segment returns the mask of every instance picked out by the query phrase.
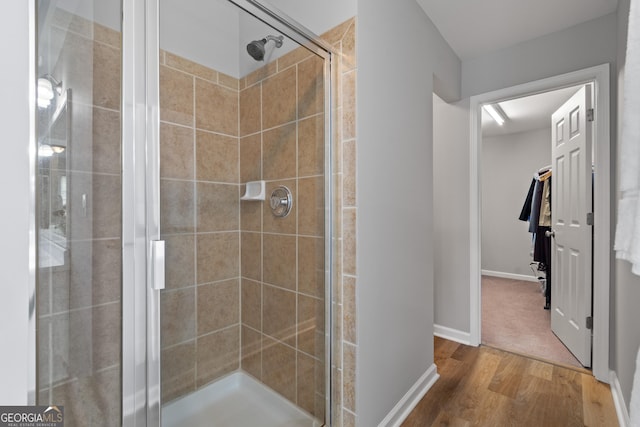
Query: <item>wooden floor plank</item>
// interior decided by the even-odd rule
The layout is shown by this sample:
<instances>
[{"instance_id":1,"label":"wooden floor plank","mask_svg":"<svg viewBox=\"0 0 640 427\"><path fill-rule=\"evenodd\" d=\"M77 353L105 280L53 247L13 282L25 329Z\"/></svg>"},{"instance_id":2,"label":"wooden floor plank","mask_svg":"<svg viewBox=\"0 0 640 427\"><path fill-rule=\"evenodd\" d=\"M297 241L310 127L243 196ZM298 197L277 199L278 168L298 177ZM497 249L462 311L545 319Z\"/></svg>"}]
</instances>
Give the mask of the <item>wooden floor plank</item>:
<instances>
[{"instance_id":1,"label":"wooden floor plank","mask_svg":"<svg viewBox=\"0 0 640 427\"><path fill-rule=\"evenodd\" d=\"M609 386L598 381L593 376L583 378L582 387L584 425L594 427L608 425L610 414L615 413L615 406L611 395Z\"/></svg>"},{"instance_id":2,"label":"wooden floor plank","mask_svg":"<svg viewBox=\"0 0 640 427\"><path fill-rule=\"evenodd\" d=\"M454 426L506 426L523 427L618 426L617 418L609 386L599 382L589 373L554 365L514 354L487 347L469 347L438 338L435 342L434 353L438 355L436 362L440 378L418 404L404 423L404 427Z\"/></svg>"}]
</instances>

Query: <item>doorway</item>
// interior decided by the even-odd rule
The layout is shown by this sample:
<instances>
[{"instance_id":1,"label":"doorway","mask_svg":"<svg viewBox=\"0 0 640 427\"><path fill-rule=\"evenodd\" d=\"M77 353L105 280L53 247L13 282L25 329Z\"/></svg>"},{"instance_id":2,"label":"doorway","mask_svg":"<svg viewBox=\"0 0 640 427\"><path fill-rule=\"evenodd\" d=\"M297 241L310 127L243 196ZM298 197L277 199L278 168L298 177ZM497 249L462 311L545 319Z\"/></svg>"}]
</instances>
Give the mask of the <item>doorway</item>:
<instances>
[{"instance_id":1,"label":"doorway","mask_svg":"<svg viewBox=\"0 0 640 427\"><path fill-rule=\"evenodd\" d=\"M481 172L482 168L481 151L482 144L481 109L482 105L592 82L594 86L594 104L597 114L597 119L594 123L594 166L599 171L594 180L594 212L598 219L594 226L593 301L593 372L597 380L608 382L609 317L609 280L610 262L609 258L610 226L610 156L609 133L609 64L599 66L488 93L472 97L470 101L471 123L470 181L471 185L470 216L470 276L470 341L472 345L479 345L481 340L481 244L482 240L481 219Z\"/></svg>"},{"instance_id":2,"label":"doorway","mask_svg":"<svg viewBox=\"0 0 640 427\"><path fill-rule=\"evenodd\" d=\"M552 133L551 116L557 109L571 98L584 84L494 103L484 107L482 113L482 136L481 159L483 164L481 181L482 191L482 343L491 346L574 367L583 366L552 330L553 323L550 309L552 265L550 251L552 240L544 235L544 228L550 228L551 216L543 216L549 223L538 230L541 218L538 207L531 209L532 199L540 204L542 197L533 197L535 184L539 183L541 195L545 184L550 186L553 180L547 180L556 172L552 166Z\"/></svg>"}]
</instances>

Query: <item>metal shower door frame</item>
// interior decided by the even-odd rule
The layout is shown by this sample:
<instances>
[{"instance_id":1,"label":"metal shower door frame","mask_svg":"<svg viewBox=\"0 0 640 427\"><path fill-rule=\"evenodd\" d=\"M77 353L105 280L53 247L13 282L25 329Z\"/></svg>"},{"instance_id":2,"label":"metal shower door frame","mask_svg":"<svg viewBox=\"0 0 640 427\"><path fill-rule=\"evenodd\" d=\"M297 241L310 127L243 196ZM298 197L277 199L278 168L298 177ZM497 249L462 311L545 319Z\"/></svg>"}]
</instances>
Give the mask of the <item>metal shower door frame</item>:
<instances>
[{"instance_id":1,"label":"metal shower door frame","mask_svg":"<svg viewBox=\"0 0 640 427\"><path fill-rule=\"evenodd\" d=\"M123 224L122 255L123 259L122 326L122 425L127 427L161 426L160 290L164 285L153 278L154 265L160 260L154 257L153 242L160 240L160 216L159 65L159 0L122 0L123 21L122 26L122 100ZM326 419L328 426L331 422L332 311L333 219L332 118L334 111L332 97L332 47L306 28L272 6L255 0L227 0L315 53L324 59L325 165L325 351Z\"/></svg>"}]
</instances>

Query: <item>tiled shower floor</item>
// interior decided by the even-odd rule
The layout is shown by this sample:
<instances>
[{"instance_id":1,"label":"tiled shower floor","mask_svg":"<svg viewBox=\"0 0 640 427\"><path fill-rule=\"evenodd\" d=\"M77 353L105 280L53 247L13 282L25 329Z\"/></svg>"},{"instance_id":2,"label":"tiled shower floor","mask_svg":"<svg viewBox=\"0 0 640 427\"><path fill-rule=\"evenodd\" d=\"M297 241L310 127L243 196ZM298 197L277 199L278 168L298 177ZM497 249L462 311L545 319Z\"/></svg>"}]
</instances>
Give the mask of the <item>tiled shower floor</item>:
<instances>
[{"instance_id":1,"label":"tiled shower floor","mask_svg":"<svg viewBox=\"0 0 640 427\"><path fill-rule=\"evenodd\" d=\"M256 427L320 427L322 424L270 389L244 373L237 372L173 402L165 406L162 411L162 427Z\"/></svg>"}]
</instances>

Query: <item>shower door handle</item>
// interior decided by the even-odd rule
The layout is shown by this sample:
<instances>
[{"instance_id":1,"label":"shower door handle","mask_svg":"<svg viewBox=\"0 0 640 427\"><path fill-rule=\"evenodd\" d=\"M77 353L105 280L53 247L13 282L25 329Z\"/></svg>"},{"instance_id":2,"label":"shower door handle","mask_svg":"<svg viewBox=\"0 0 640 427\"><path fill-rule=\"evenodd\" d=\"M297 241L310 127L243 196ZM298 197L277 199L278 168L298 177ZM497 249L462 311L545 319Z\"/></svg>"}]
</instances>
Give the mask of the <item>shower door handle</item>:
<instances>
[{"instance_id":1,"label":"shower door handle","mask_svg":"<svg viewBox=\"0 0 640 427\"><path fill-rule=\"evenodd\" d=\"M165 241L161 240L151 241L151 274L152 288L155 290L160 290L165 289Z\"/></svg>"}]
</instances>

